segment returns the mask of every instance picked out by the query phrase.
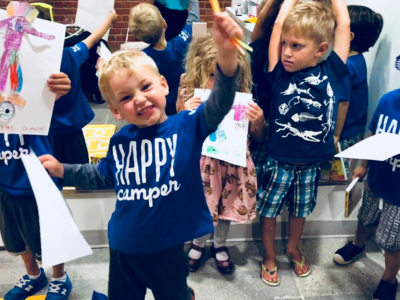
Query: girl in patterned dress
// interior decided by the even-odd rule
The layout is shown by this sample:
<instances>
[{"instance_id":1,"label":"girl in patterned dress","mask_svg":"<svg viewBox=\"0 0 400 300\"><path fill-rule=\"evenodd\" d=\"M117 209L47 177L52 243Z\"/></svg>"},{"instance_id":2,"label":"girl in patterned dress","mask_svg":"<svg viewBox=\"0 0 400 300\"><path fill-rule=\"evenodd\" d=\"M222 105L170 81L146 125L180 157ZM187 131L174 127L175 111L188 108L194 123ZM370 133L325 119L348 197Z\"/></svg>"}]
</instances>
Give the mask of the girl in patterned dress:
<instances>
[{"instance_id":1,"label":"girl in patterned dress","mask_svg":"<svg viewBox=\"0 0 400 300\"><path fill-rule=\"evenodd\" d=\"M215 259L218 270L225 275L233 272L233 264L230 259L228 251L225 245L231 221L241 224L246 223L256 217L256 204L257 178L254 164L248 149L249 141L247 147L247 164L245 168L203 155L200 162L205 195L215 226L215 231L211 253ZM215 75L217 50L212 37L198 38L191 44L186 57L186 72L181 81L181 88L177 105L177 111L196 109L201 103L201 99L193 98L194 88L212 89ZM261 141L266 133L266 125L262 110L254 103L250 103L246 109L246 115L250 122L249 132L252 138ZM194 240L188 253L190 270L193 272L197 271L209 235ZM249 93L251 88L251 73L248 57L239 57L240 70L238 78L240 92Z\"/></svg>"}]
</instances>

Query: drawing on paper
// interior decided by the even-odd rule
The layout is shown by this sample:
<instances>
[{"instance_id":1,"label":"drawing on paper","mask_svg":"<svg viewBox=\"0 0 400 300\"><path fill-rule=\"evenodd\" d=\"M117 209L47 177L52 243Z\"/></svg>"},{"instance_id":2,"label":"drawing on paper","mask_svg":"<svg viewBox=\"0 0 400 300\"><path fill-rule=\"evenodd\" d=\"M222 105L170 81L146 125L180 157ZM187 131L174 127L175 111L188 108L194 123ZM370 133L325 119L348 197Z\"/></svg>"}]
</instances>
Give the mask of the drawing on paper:
<instances>
[{"instance_id":1,"label":"drawing on paper","mask_svg":"<svg viewBox=\"0 0 400 300\"><path fill-rule=\"evenodd\" d=\"M215 132L210 135L209 137L212 142L216 142L218 140L220 142L224 142L227 138L226 134L221 124L220 124Z\"/></svg>"},{"instance_id":2,"label":"drawing on paper","mask_svg":"<svg viewBox=\"0 0 400 300\"><path fill-rule=\"evenodd\" d=\"M233 105L232 108L233 109L235 113L234 114L234 120L237 121L242 121L244 119L246 106L240 104L238 105Z\"/></svg>"},{"instance_id":3,"label":"drawing on paper","mask_svg":"<svg viewBox=\"0 0 400 300\"><path fill-rule=\"evenodd\" d=\"M322 125L324 132L326 132L324 137L323 140L325 144L325 139L328 135L330 131L334 128L335 124L335 120L334 122L333 119L334 103L335 103L333 91L331 87L330 83L328 83L327 88L327 93L330 98L329 101L325 100L324 102L325 106L328 106L327 112L326 114L327 118L327 122L322 124Z\"/></svg>"},{"instance_id":4,"label":"drawing on paper","mask_svg":"<svg viewBox=\"0 0 400 300\"><path fill-rule=\"evenodd\" d=\"M290 100L288 105L290 109L291 108L293 107L291 105L293 100L297 102L292 103L294 104L292 105L296 105L302 102L307 106L307 109L309 109L311 105L312 106L316 108L321 108L322 106L319 102L311 100L311 99L302 98L299 96L295 96Z\"/></svg>"},{"instance_id":5,"label":"drawing on paper","mask_svg":"<svg viewBox=\"0 0 400 300\"><path fill-rule=\"evenodd\" d=\"M4 38L4 51L1 57L0 64L0 102L3 102L0 106L1 115L0 120L5 121L11 120L15 114L15 110L14 106L25 106L26 102L24 98L20 94L23 87L23 82L22 69L20 64L18 52L21 46L23 37L25 33L49 40L54 40L54 36L39 32L30 23L37 17L38 13L37 9L25 2L11 1L7 7L7 13L9 18L0 21L0 28L5 28L6 32ZM10 75L11 92L6 98L3 94L7 86L8 75Z\"/></svg>"},{"instance_id":6,"label":"drawing on paper","mask_svg":"<svg viewBox=\"0 0 400 300\"><path fill-rule=\"evenodd\" d=\"M275 120L275 123L280 126L283 126L275 131L278 132L286 130L290 131L285 135L281 137L286 138L289 136L296 136L301 138L304 140L311 142L321 142L319 141L321 140L314 137L322 133L322 131L317 132L311 131L303 131L303 132L298 129L294 127L292 127L290 123L284 124L278 123L277 121L279 120Z\"/></svg>"},{"instance_id":7,"label":"drawing on paper","mask_svg":"<svg viewBox=\"0 0 400 300\"><path fill-rule=\"evenodd\" d=\"M314 95L313 97L310 93L310 87L308 90L304 89L302 89L298 88L296 84L289 83L289 86L287 90L283 92L281 92L281 94L286 95L293 95L296 91L298 95L305 94L306 94L312 98L314 99Z\"/></svg>"},{"instance_id":8,"label":"drawing on paper","mask_svg":"<svg viewBox=\"0 0 400 300\"><path fill-rule=\"evenodd\" d=\"M207 148L207 152L214 155L218 155L220 152L218 149L212 146L208 146Z\"/></svg>"},{"instance_id":9,"label":"drawing on paper","mask_svg":"<svg viewBox=\"0 0 400 300\"><path fill-rule=\"evenodd\" d=\"M312 74L308 77L303 80L299 85L306 83L313 85L318 85L324 81L328 79L328 76L323 76L322 80L319 78L321 74L319 72L318 76L316 76Z\"/></svg>"}]
</instances>

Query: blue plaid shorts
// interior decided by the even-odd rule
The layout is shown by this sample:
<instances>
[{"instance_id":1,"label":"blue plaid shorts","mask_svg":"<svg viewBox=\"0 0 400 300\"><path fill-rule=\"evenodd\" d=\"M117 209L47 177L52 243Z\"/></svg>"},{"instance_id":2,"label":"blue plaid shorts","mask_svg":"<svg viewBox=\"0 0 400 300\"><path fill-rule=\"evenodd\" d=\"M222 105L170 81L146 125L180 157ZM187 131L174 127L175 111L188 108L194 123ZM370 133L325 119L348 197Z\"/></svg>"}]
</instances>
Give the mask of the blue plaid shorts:
<instances>
[{"instance_id":1,"label":"blue plaid shorts","mask_svg":"<svg viewBox=\"0 0 400 300\"><path fill-rule=\"evenodd\" d=\"M303 218L309 216L313 211L316 205L316 201L320 176L320 168L319 163L310 165L300 166L280 163L269 157L263 168L262 180L257 195L257 208L260 215L269 218L274 218L280 214L283 208L285 202L291 215Z\"/></svg>"}]
</instances>

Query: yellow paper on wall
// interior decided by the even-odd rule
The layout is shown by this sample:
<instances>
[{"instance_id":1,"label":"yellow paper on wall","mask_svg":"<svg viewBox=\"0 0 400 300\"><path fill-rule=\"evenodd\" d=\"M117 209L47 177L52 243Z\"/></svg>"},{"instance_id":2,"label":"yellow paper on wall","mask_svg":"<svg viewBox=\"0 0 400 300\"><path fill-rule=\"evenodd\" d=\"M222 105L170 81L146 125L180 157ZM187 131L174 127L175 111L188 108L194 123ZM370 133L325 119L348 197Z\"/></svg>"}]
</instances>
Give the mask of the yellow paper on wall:
<instances>
[{"instance_id":1,"label":"yellow paper on wall","mask_svg":"<svg viewBox=\"0 0 400 300\"><path fill-rule=\"evenodd\" d=\"M46 296L47 295L36 295L38 296L32 296L25 299L27 300L44 300ZM0 300L5 300L2 298L0 298Z\"/></svg>"},{"instance_id":2,"label":"yellow paper on wall","mask_svg":"<svg viewBox=\"0 0 400 300\"><path fill-rule=\"evenodd\" d=\"M92 163L96 163L107 155L109 145L111 138L116 132L116 125L110 124L106 124L104 125L88 125L83 128L83 131L85 139L89 154L90 162Z\"/></svg>"}]
</instances>

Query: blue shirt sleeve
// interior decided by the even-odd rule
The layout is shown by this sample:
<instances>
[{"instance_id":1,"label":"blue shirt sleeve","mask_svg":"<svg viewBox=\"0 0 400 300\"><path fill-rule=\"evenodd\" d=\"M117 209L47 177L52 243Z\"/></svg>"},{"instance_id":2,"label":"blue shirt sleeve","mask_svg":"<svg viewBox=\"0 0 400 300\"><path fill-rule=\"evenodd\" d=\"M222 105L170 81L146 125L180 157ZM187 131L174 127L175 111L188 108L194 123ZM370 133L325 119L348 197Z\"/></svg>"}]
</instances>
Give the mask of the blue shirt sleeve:
<instances>
[{"instance_id":1,"label":"blue shirt sleeve","mask_svg":"<svg viewBox=\"0 0 400 300\"><path fill-rule=\"evenodd\" d=\"M72 47L64 48L63 52L62 61L62 71L66 73L73 71L75 69L79 69L84 62L88 59L89 55L89 50L87 46L84 42L81 42Z\"/></svg>"},{"instance_id":2,"label":"blue shirt sleeve","mask_svg":"<svg viewBox=\"0 0 400 300\"><path fill-rule=\"evenodd\" d=\"M270 72L268 72L268 66L269 65L265 64L264 72L267 72L267 78L270 84L273 85L279 80L282 79L282 73L283 75L285 71L286 72L282 63L281 60L279 60L274 69Z\"/></svg>"},{"instance_id":3,"label":"blue shirt sleeve","mask_svg":"<svg viewBox=\"0 0 400 300\"><path fill-rule=\"evenodd\" d=\"M349 70L347 66L343 61L337 54L335 51L332 51L327 60L326 61L327 64L330 65L333 71L336 75L338 80L341 81L345 76L349 74Z\"/></svg>"},{"instance_id":4,"label":"blue shirt sleeve","mask_svg":"<svg viewBox=\"0 0 400 300\"><path fill-rule=\"evenodd\" d=\"M189 44L190 44L192 37L192 25L185 25L185 26L179 35L173 39L171 41L173 47L172 48L177 54L177 55L183 59L186 54L187 49Z\"/></svg>"}]
</instances>

